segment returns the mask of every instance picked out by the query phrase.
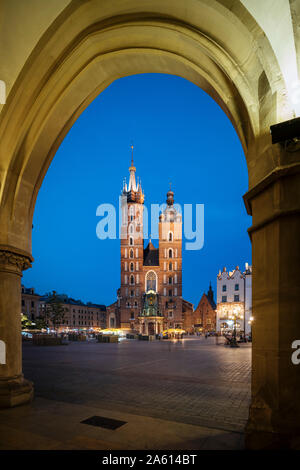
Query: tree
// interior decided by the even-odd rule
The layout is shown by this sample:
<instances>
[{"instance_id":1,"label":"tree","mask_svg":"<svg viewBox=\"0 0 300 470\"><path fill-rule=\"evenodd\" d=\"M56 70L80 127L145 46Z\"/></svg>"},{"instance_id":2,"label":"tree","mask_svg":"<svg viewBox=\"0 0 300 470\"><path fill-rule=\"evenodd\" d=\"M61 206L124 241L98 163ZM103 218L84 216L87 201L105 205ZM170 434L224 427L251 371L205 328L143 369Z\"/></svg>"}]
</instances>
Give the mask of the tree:
<instances>
[{"instance_id":1,"label":"tree","mask_svg":"<svg viewBox=\"0 0 300 470\"><path fill-rule=\"evenodd\" d=\"M53 325L54 329L56 330L59 325L64 322L64 316L67 309L64 305L63 301L61 299L57 294L56 291L53 291L51 296L50 297L47 301L45 307L45 312L44 319L49 325L49 323Z\"/></svg>"},{"instance_id":2,"label":"tree","mask_svg":"<svg viewBox=\"0 0 300 470\"><path fill-rule=\"evenodd\" d=\"M30 328L32 326L32 322L30 321L26 315L22 314L21 317L21 326L22 330Z\"/></svg>"}]
</instances>

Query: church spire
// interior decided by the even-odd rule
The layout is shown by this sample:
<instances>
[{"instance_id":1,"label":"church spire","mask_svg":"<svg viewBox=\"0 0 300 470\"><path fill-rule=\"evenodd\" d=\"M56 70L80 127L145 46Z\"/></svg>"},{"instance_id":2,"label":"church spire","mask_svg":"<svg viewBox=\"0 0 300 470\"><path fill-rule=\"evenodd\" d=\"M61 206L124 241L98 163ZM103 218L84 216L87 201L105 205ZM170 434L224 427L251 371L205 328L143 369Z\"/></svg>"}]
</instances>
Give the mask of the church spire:
<instances>
[{"instance_id":1,"label":"church spire","mask_svg":"<svg viewBox=\"0 0 300 470\"><path fill-rule=\"evenodd\" d=\"M170 187L169 191L167 193L167 201L166 201L168 206L172 206L174 203L174 193L171 189L171 182L169 183Z\"/></svg>"},{"instance_id":2,"label":"church spire","mask_svg":"<svg viewBox=\"0 0 300 470\"><path fill-rule=\"evenodd\" d=\"M128 187L128 191L133 190L133 191L137 191L138 189L136 183L135 175L136 169L134 165L133 158L133 150L134 146L132 144L131 146L132 153L131 156L131 166L129 167L130 177Z\"/></svg>"},{"instance_id":3,"label":"church spire","mask_svg":"<svg viewBox=\"0 0 300 470\"><path fill-rule=\"evenodd\" d=\"M126 183L123 186L122 194L127 196L127 202L134 202L143 203L144 201L144 193L143 193L141 185L141 181L136 182L136 167L134 166L133 155L133 150L134 146L132 145L130 146L131 150L131 164L129 168L129 173L130 173L128 185Z\"/></svg>"}]
</instances>

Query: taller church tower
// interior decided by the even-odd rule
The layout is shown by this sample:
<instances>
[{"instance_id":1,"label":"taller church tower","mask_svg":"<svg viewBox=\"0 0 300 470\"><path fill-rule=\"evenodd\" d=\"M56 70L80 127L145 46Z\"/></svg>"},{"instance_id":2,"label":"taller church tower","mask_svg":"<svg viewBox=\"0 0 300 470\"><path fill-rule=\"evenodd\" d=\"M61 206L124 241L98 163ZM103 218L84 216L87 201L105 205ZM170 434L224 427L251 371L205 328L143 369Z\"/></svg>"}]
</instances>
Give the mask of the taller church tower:
<instances>
[{"instance_id":1,"label":"taller church tower","mask_svg":"<svg viewBox=\"0 0 300 470\"><path fill-rule=\"evenodd\" d=\"M131 165L129 168L130 175L128 184L124 183L121 197L122 201L121 205L122 209L121 248L121 285L119 293L120 316L121 326L127 326L131 325L141 309L142 277L143 265L143 212L144 194L142 190L141 183L136 183L136 170L133 160L133 145L132 148L132 156Z\"/></svg>"}]
</instances>

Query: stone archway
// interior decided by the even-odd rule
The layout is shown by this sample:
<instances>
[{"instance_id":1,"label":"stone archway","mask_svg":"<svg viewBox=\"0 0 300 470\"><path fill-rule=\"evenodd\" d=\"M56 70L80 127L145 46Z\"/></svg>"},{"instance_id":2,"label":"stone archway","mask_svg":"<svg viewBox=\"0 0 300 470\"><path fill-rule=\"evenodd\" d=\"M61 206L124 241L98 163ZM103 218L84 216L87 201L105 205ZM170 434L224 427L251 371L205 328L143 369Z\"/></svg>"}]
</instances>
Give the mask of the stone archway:
<instances>
[{"instance_id":1,"label":"stone archway","mask_svg":"<svg viewBox=\"0 0 300 470\"><path fill-rule=\"evenodd\" d=\"M299 194L299 151L291 153L279 145L272 146L269 130L270 125L294 117L279 59L275 55L266 35L241 1L186 0L146 1L141 5L140 0L98 1L83 2L75 0L65 3L65 9L49 8L48 17L42 12L38 32L33 27L28 33L28 44L15 57L15 68L8 73L8 98L0 113L0 284L0 339L6 343L7 364L0 364L0 405L11 406L28 401L32 395L32 386L22 377L22 367L19 316L20 304L20 282L22 271L31 265L31 229L33 212L38 192L51 160L65 135L85 107L115 79L137 73L155 72L179 75L193 82L212 96L231 120L242 143L248 167L249 191L244 197L247 209L253 216L253 225L249 230L253 246L253 359L252 400L248 430L248 446L265 445L283 436L287 439L300 433L300 406L297 395L300 383L300 372L290 359L292 343L299 328L298 300L300 251ZM296 24L300 14L292 1ZM15 15L24 13L11 2ZM8 1L5 9L10 13Z\"/></svg>"}]
</instances>

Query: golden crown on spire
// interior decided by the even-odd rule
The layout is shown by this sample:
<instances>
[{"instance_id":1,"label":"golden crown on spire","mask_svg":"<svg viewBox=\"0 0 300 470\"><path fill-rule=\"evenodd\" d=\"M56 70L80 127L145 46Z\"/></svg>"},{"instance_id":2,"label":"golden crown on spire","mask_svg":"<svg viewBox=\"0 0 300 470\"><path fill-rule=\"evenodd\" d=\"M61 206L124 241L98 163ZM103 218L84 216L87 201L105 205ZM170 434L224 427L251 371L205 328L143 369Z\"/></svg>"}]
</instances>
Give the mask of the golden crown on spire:
<instances>
[{"instance_id":1,"label":"golden crown on spire","mask_svg":"<svg viewBox=\"0 0 300 470\"><path fill-rule=\"evenodd\" d=\"M133 143L130 148L132 149L131 162L131 166L129 167L129 171L136 171L136 167L134 166L133 157L133 147L134 149Z\"/></svg>"}]
</instances>

